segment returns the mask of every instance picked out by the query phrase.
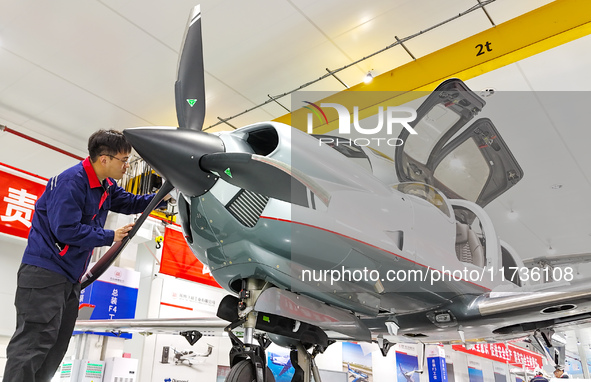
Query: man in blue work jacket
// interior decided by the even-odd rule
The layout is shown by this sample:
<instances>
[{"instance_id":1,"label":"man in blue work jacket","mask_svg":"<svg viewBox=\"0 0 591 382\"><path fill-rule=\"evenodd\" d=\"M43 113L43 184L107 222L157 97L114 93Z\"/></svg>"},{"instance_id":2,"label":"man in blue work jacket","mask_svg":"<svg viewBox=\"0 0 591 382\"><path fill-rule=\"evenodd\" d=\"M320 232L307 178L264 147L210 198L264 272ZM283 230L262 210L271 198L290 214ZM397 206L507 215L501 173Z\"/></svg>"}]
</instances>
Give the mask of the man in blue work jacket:
<instances>
[{"instance_id":1,"label":"man in blue work jacket","mask_svg":"<svg viewBox=\"0 0 591 382\"><path fill-rule=\"evenodd\" d=\"M535 375L531 380L530 378L530 382L549 382L549 380L545 377L543 375L543 371L541 370L536 370Z\"/></svg>"},{"instance_id":2,"label":"man in blue work jacket","mask_svg":"<svg viewBox=\"0 0 591 382\"><path fill-rule=\"evenodd\" d=\"M121 132L100 130L90 137L88 143L89 157L49 180L45 191L36 204L28 241L18 273L15 303L17 314L17 325L16 330L7 348L7 360L3 382L49 382L59 366L68 347L78 313L81 280L95 247L108 246L125 238L134 224L128 224L115 230L103 229L109 210L127 214L141 213L148 205L154 195L137 196L125 191L115 183L115 179L121 179L127 170L131 146Z\"/></svg>"}]
</instances>

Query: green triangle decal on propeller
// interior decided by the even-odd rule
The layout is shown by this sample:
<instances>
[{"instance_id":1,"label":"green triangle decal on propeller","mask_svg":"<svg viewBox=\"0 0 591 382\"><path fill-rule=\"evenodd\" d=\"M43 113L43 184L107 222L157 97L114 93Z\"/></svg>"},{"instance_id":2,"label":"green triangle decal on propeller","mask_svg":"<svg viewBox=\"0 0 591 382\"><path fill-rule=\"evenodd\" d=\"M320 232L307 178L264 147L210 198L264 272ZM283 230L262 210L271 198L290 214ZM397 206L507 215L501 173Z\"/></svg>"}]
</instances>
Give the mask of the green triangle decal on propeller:
<instances>
[{"instance_id":1,"label":"green triangle decal on propeller","mask_svg":"<svg viewBox=\"0 0 591 382\"><path fill-rule=\"evenodd\" d=\"M227 175L231 178L232 178L232 176L230 168L228 168L223 172Z\"/></svg>"},{"instance_id":2,"label":"green triangle decal on propeller","mask_svg":"<svg viewBox=\"0 0 591 382\"><path fill-rule=\"evenodd\" d=\"M187 101L192 108L195 104L197 100L195 99L187 99Z\"/></svg>"}]
</instances>

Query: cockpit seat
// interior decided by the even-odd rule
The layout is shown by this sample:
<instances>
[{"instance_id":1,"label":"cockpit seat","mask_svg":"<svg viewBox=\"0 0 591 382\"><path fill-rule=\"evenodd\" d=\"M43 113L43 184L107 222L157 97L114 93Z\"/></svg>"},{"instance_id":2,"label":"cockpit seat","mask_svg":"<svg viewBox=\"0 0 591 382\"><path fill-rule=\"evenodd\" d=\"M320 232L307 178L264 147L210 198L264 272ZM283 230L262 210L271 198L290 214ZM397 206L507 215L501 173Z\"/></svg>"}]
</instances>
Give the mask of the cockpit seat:
<instances>
[{"instance_id":1,"label":"cockpit seat","mask_svg":"<svg viewBox=\"0 0 591 382\"><path fill-rule=\"evenodd\" d=\"M458 259L462 262L470 263L479 267L484 267L486 263L486 258L482 244L474 231L467 224L456 222L456 241L455 248Z\"/></svg>"}]
</instances>

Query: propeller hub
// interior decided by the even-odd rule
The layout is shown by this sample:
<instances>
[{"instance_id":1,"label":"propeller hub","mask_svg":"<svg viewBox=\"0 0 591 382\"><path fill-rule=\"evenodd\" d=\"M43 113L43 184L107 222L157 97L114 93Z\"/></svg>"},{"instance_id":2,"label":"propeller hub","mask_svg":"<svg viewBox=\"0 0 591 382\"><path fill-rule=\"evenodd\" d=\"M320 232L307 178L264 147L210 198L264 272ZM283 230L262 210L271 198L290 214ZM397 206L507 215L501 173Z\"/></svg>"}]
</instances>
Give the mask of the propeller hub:
<instances>
[{"instance_id":1,"label":"propeller hub","mask_svg":"<svg viewBox=\"0 0 591 382\"><path fill-rule=\"evenodd\" d=\"M225 148L222 141L218 136L194 130L170 128L153 128L143 127L126 129L123 133L140 156L158 173L170 182L185 195L192 196L199 196L208 191L218 179L215 175L202 170L199 164L202 155L224 152Z\"/></svg>"}]
</instances>

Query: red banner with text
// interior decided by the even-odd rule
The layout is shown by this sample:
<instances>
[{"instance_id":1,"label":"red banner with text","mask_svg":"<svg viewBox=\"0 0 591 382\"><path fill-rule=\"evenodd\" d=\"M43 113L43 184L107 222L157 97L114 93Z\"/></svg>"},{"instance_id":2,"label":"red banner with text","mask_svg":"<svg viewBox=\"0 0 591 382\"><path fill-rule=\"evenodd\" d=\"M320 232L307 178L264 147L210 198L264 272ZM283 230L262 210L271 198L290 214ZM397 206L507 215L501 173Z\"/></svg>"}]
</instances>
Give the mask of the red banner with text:
<instances>
[{"instance_id":1,"label":"red banner with text","mask_svg":"<svg viewBox=\"0 0 591 382\"><path fill-rule=\"evenodd\" d=\"M11 235L23 238L27 238L29 233L34 212L35 204L45 189L45 185L0 170L0 232Z\"/></svg>"},{"instance_id":2,"label":"red banner with text","mask_svg":"<svg viewBox=\"0 0 591 382\"><path fill-rule=\"evenodd\" d=\"M528 369L542 368L542 355L511 344L493 343L482 343L480 344L476 344L470 349L465 348L463 345L452 345L453 350L454 350L474 355L503 363L508 363L514 366L524 367Z\"/></svg>"},{"instance_id":3,"label":"red banner with text","mask_svg":"<svg viewBox=\"0 0 591 382\"><path fill-rule=\"evenodd\" d=\"M207 266L205 266L195 257L185 240L182 233L174 229L167 227L165 230L160 268L160 273L204 284L221 288L221 287L211 275Z\"/></svg>"}]
</instances>

